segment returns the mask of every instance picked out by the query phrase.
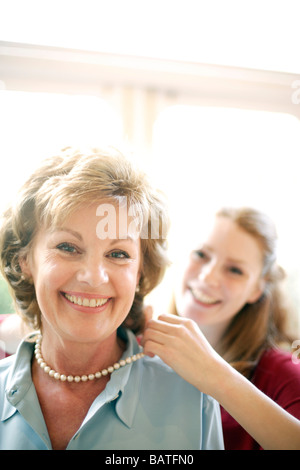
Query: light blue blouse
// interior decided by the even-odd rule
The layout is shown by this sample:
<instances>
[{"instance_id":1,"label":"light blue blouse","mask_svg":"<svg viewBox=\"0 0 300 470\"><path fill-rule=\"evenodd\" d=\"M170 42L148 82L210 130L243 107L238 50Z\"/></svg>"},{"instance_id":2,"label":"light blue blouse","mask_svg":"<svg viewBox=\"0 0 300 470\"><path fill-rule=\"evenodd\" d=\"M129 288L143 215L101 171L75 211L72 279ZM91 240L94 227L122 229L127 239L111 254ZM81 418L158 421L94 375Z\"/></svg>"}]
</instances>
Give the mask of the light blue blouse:
<instances>
[{"instance_id":1,"label":"light blue blouse","mask_svg":"<svg viewBox=\"0 0 300 470\"><path fill-rule=\"evenodd\" d=\"M67 450L95 450L99 449L110 450L172 450L223 449L223 439L219 405L210 397L202 393L182 379L158 358L146 357L113 372L105 389L93 402L83 422L68 444ZM20 345L16 354L0 361L0 450L46 450L52 448L46 426L31 376L31 362L34 344L24 340ZM128 329L121 331L127 340L127 349L124 354L123 358L139 352L139 346L134 335Z\"/></svg>"}]
</instances>

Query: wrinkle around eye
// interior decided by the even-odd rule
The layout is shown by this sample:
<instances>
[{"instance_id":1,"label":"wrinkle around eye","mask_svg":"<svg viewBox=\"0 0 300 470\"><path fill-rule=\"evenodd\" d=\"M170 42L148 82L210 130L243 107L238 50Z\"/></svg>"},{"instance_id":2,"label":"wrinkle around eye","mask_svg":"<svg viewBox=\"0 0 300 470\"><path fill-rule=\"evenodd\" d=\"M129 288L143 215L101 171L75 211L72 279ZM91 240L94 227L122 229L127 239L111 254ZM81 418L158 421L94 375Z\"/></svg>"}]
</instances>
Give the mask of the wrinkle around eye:
<instances>
[{"instance_id":1,"label":"wrinkle around eye","mask_svg":"<svg viewBox=\"0 0 300 470\"><path fill-rule=\"evenodd\" d=\"M62 242L56 246L57 249L62 252L67 253L73 254L78 253L80 252L78 248L74 245L70 243L66 242Z\"/></svg>"}]
</instances>

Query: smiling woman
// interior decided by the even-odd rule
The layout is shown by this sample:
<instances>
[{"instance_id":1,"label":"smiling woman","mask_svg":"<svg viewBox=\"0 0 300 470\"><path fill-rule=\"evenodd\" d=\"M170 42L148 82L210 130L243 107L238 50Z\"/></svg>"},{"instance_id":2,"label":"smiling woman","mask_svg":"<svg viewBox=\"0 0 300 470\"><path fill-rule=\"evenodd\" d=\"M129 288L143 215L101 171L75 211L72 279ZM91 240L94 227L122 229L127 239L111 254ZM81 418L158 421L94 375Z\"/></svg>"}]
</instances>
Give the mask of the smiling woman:
<instances>
[{"instance_id":1,"label":"smiling woman","mask_svg":"<svg viewBox=\"0 0 300 470\"><path fill-rule=\"evenodd\" d=\"M164 226L167 226L168 213L162 195L152 187L146 177L116 150L81 152L68 149L44 162L23 185L15 204L4 213L0 234L1 269L11 288L17 309L30 326L40 329L22 342L15 356L11 356L0 363L0 394L2 398L0 407L0 449L178 449L223 448L219 406L215 401L190 385L158 359L145 357L134 335L142 329L144 324L143 299L160 281L168 264ZM99 231L99 222L105 220L109 206L114 208L113 230ZM155 237L141 237L142 233L152 234L152 223L155 227Z\"/></svg>"},{"instance_id":2,"label":"smiling woman","mask_svg":"<svg viewBox=\"0 0 300 470\"><path fill-rule=\"evenodd\" d=\"M42 326L44 338L50 323L52 330L57 329L60 338L64 337L73 341L77 336L79 341L93 342L98 341L103 341L112 334L125 319L133 303L137 286L141 280L141 262L140 243L139 239L120 239L119 234L123 228L118 227L117 238L102 240L97 237L96 227L98 222L97 211L99 202L84 205L78 209L65 220L63 227L40 230L35 238L30 255L20 260L22 271L34 283L36 299L40 309L44 312ZM87 320L85 313L91 315ZM51 304L51 309L46 307ZM76 316L74 310L79 313Z\"/></svg>"},{"instance_id":3,"label":"smiling woman","mask_svg":"<svg viewBox=\"0 0 300 470\"><path fill-rule=\"evenodd\" d=\"M44 236L45 250L49 245L66 256L80 255L83 250L83 226L90 230L93 224L93 237L99 239L98 225L105 216L99 216L99 207L110 205L115 208L116 219L114 223L118 230L117 239L121 238L124 246L129 246L130 241L128 229L131 225L126 223L132 218L127 216L127 207L134 207L139 226L151 224L166 224L167 217L164 207L163 199L157 193L147 194L140 186L147 183L145 177L138 172L133 173L131 181L126 179L132 170L129 161L124 160L120 154L106 151L100 155L94 152L87 156L68 148L59 156L45 160L22 188L14 206L8 212L5 220L7 224L12 223L10 217L15 217L15 232L11 238L7 234L3 244L2 258L5 262L4 273L15 290L15 298L18 310L24 312L33 327L40 328L39 309L36 304L35 290L31 282L31 274L25 278L20 266L26 258L33 244L31 240L37 228L37 220L43 228L34 239L34 247L39 246L38 241ZM141 244L144 264L139 283L140 294L145 295L158 283L166 266L165 241L160 237L154 243L149 239L142 239ZM122 250L112 249L109 257L118 259L118 263L123 263L127 253L120 254ZM129 202L123 207L122 203L124 199ZM29 213L35 214L33 218L28 218ZM68 218L71 214L73 218L70 224ZM115 239L110 239L111 244L116 243ZM136 331L140 325L132 328ZM8 263L5 257L10 256ZM160 211L164 211L164 218ZM148 199L144 200L146 193ZM95 204L91 210L91 204ZM93 219L89 218L93 213ZM154 209L156 204L156 214Z\"/></svg>"}]
</instances>

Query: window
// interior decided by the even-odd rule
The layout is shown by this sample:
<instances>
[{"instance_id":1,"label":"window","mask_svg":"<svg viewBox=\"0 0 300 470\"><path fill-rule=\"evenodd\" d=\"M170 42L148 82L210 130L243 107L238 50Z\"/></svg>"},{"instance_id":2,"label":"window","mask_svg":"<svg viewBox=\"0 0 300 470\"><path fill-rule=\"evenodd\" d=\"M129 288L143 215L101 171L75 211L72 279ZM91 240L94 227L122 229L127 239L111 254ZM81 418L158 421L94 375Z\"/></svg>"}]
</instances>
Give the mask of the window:
<instances>
[{"instance_id":1,"label":"window","mask_svg":"<svg viewBox=\"0 0 300 470\"><path fill-rule=\"evenodd\" d=\"M224 108L210 108L191 106L172 106L162 112L155 124L153 148L154 162L152 166L155 170L154 175L158 186L164 189L170 201L172 226L170 239L171 251L176 247L176 256L178 256L178 249L191 241L207 217L217 209L227 205L239 206L244 205L255 207L268 213L276 222L279 236L279 262L288 272L294 302L300 305L299 291L300 273L300 251L299 246L300 226L297 221L300 196L300 176L298 168L300 156L300 122L297 118L287 114Z\"/></svg>"},{"instance_id":2,"label":"window","mask_svg":"<svg viewBox=\"0 0 300 470\"><path fill-rule=\"evenodd\" d=\"M35 167L38 161L58 151L62 148L73 145L85 145L89 146L104 144L110 144L122 138L122 125L121 120L111 107L102 99L94 96L77 96L49 93L36 93L1 90L0 95L0 125L1 129L0 152L2 157L0 193L0 211L23 182L26 175L30 174Z\"/></svg>"}]
</instances>

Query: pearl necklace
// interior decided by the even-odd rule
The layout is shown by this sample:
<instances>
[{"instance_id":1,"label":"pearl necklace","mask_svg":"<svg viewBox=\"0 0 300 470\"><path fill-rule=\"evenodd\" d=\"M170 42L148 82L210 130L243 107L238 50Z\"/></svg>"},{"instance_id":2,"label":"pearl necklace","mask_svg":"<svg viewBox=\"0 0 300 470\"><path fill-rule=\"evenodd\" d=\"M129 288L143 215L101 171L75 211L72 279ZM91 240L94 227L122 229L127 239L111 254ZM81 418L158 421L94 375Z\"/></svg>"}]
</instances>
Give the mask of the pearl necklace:
<instances>
[{"instance_id":1,"label":"pearl necklace","mask_svg":"<svg viewBox=\"0 0 300 470\"><path fill-rule=\"evenodd\" d=\"M135 361L145 356L143 352L131 356L114 364L114 365L100 371L87 375L77 376L61 374L52 369L49 365L45 362L41 352L41 347L42 335L38 335L36 342L35 349L35 357L38 363L45 373L57 380L63 381L73 382L73 381L77 383L81 381L85 382L89 380L91 381L102 376L106 376L110 373Z\"/></svg>"}]
</instances>

